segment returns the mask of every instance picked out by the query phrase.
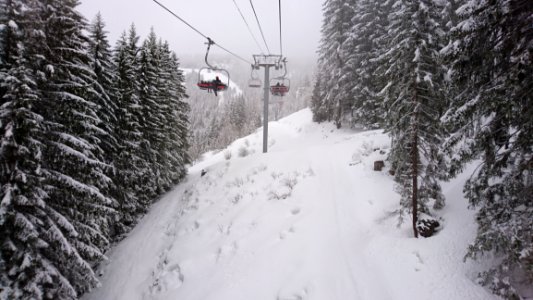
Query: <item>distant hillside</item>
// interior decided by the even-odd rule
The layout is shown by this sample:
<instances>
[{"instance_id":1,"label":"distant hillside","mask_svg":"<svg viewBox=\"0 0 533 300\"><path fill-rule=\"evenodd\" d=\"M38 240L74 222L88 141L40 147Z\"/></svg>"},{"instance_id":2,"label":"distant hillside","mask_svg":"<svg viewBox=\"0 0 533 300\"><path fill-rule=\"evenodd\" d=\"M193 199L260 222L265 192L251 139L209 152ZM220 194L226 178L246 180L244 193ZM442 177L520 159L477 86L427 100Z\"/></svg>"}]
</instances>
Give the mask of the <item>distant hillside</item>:
<instances>
[{"instance_id":1,"label":"distant hillside","mask_svg":"<svg viewBox=\"0 0 533 300\"><path fill-rule=\"evenodd\" d=\"M201 154L211 150L224 148L235 139L247 135L260 126L263 113L263 88L248 88L248 84L251 74L251 68L243 64L228 60L220 59L216 65L227 70L230 75L229 89L215 97L213 93L201 90L196 85L199 79L199 67L187 67L192 64L183 63L183 71L186 78L186 86L189 97L187 101L191 108L190 116L191 144L190 155L194 160L201 159ZM291 82L290 92L284 97L271 96L270 104L269 120L276 120L307 107L310 100L312 75L308 65L301 66L301 70L294 68L289 69L288 76ZM206 80L219 76L222 81L227 82L227 77L222 73L204 71L201 76ZM198 64L204 60L199 58L195 63ZM258 71L257 75L262 79L262 73ZM273 76L281 75L273 72Z\"/></svg>"}]
</instances>

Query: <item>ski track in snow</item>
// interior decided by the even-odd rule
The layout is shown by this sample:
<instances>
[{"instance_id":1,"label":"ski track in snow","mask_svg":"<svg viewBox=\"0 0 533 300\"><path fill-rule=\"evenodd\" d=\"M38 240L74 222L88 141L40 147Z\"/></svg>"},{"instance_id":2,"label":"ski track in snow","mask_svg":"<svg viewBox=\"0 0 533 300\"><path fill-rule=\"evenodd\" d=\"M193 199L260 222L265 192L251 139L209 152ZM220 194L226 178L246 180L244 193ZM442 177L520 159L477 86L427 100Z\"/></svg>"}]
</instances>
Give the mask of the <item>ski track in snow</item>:
<instances>
[{"instance_id":1,"label":"ski track in snow","mask_svg":"<svg viewBox=\"0 0 533 300\"><path fill-rule=\"evenodd\" d=\"M190 168L187 180L159 200L126 239L108 254L110 259L101 269L103 286L82 298L86 300L165 300L175 299L198 300L258 300L411 299L498 299L473 282L475 266L461 262L468 242L472 239L475 228L473 213L466 210L466 204L461 195L461 184L452 182L443 186L449 202L442 214L445 220L445 229L430 240L411 238L408 223L396 228L397 218L387 214L396 209L399 198L393 191L392 177L385 172L372 172L373 160L385 158L390 141L381 131L355 132L348 130L335 130L332 124L312 124L310 110L304 110L278 122L271 122L269 126L269 154L262 154L262 129L247 137L237 140L225 150L207 154L203 161ZM239 149L245 147L251 155L238 157ZM208 170L205 176L199 176L202 169ZM228 160L224 158L230 151L233 157Z\"/></svg>"}]
</instances>

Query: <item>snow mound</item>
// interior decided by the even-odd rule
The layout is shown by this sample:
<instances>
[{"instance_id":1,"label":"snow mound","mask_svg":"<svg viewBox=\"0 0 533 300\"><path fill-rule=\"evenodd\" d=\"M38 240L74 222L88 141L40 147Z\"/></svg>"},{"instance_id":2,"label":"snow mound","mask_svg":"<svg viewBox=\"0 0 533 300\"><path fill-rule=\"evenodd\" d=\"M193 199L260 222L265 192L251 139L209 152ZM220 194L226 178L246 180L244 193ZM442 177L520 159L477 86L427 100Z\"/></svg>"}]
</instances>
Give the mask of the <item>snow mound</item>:
<instances>
[{"instance_id":1,"label":"snow mound","mask_svg":"<svg viewBox=\"0 0 533 300\"><path fill-rule=\"evenodd\" d=\"M225 150L206 154L203 161L192 167L186 181L160 200L124 241L111 251L107 265L103 266L102 287L85 296L85 300L118 299L130 300L143 299L232 300L359 299L377 300L382 299L497 299L473 281L475 270L470 263L463 263L466 246L476 232L473 216L461 194L463 177L443 186L449 202L443 211L444 229L431 239L413 239L408 223L396 228L397 218L393 213L398 207L399 196L393 192L393 181L386 168L380 172L373 171L373 161L386 158L390 140L380 131L355 132L350 130L336 130L332 124L313 124L310 110L306 109L269 125L269 152L262 154L262 129L249 136L236 141Z\"/></svg>"}]
</instances>

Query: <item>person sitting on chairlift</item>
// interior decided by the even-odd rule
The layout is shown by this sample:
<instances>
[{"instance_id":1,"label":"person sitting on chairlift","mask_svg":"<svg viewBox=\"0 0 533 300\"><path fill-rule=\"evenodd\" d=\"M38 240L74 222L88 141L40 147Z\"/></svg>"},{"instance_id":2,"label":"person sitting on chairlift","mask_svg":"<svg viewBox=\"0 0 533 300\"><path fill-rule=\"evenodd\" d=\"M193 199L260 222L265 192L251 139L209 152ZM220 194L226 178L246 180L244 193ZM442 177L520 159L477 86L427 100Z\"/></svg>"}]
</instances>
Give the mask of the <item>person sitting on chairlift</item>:
<instances>
[{"instance_id":1,"label":"person sitting on chairlift","mask_svg":"<svg viewBox=\"0 0 533 300\"><path fill-rule=\"evenodd\" d=\"M281 88L282 84L281 86L280 82L277 82L275 86L275 89L273 90L273 94L277 96L281 95L282 94L281 92Z\"/></svg>"},{"instance_id":2,"label":"person sitting on chairlift","mask_svg":"<svg viewBox=\"0 0 533 300\"><path fill-rule=\"evenodd\" d=\"M218 88L221 83L221 81L217 75L215 79L213 82L213 90L216 97L217 95Z\"/></svg>"}]
</instances>

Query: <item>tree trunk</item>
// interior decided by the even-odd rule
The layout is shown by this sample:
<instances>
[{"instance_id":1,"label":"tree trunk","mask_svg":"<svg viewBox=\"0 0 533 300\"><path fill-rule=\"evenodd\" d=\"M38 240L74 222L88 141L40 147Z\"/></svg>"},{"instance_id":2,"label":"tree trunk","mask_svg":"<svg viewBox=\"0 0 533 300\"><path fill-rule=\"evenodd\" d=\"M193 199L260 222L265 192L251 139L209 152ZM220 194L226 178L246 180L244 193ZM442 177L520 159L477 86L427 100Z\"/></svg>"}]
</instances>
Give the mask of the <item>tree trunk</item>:
<instances>
[{"instance_id":1,"label":"tree trunk","mask_svg":"<svg viewBox=\"0 0 533 300\"><path fill-rule=\"evenodd\" d=\"M418 231L416 227L418 217L417 202L417 198L418 188L417 184L418 170L418 134L417 129L418 115L417 111L418 107L415 107L413 127L412 136L411 160L412 166L412 214L413 214L412 218L412 222L413 230L415 238L418 238ZM414 97L415 103L417 99L416 88Z\"/></svg>"}]
</instances>

